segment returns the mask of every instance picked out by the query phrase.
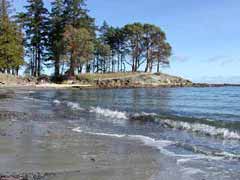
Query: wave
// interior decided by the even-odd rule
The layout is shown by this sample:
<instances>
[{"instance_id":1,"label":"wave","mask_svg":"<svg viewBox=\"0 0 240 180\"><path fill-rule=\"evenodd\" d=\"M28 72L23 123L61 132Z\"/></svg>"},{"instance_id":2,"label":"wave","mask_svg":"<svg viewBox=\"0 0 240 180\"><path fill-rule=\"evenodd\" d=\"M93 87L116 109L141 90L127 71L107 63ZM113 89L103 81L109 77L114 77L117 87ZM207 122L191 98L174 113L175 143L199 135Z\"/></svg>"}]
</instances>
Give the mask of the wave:
<instances>
[{"instance_id":1,"label":"wave","mask_svg":"<svg viewBox=\"0 0 240 180\"><path fill-rule=\"evenodd\" d=\"M204 155L213 159L217 160L226 159L231 160L235 159L236 160L240 160L240 155L224 151L220 150L221 149L216 149L208 147L201 146L188 144L184 143L177 143L178 146L182 147L187 150L189 150L195 153ZM180 162L178 163L185 163L185 161L189 161L187 159L183 159L178 161ZM193 159L188 159L191 160L195 160Z\"/></svg>"},{"instance_id":2,"label":"wave","mask_svg":"<svg viewBox=\"0 0 240 180\"><path fill-rule=\"evenodd\" d=\"M91 107L90 110L90 112L94 113L107 117L120 119L124 119L124 120L128 119L127 113L126 112L116 111L108 109L106 109L98 107Z\"/></svg>"},{"instance_id":3,"label":"wave","mask_svg":"<svg viewBox=\"0 0 240 180\"><path fill-rule=\"evenodd\" d=\"M81 106L77 103L71 102L66 102L67 106L71 108L73 110L84 110L84 108L80 107Z\"/></svg>"},{"instance_id":4,"label":"wave","mask_svg":"<svg viewBox=\"0 0 240 180\"><path fill-rule=\"evenodd\" d=\"M235 139L240 140L240 135L238 132L229 130L230 129L224 128L219 128L212 126L204 124L196 123L192 123L177 121L170 120L166 119L167 120L161 120L162 123L163 121L165 125L167 125L172 128L185 130L194 132L203 134L208 136L212 136L221 137L225 139Z\"/></svg>"},{"instance_id":5,"label":"wave","mask_svg":"<svg viewBox=\"0 0 240 180\"><path fill-rule=\"evenodd\" d=\"M69 101L64 101L62 102L56 99L53 101L53 104L58 105L65 104L65 105L73 110L78 110L82 111L86 109L83 108L79 106L81 105L78 103L73 102Z\"/></svg>"},{"instance_id":6,"label":"wave","mask_svg":"<svg viewBox=\"0 0 240 180\"><path fill-rule=\"evenodd\" d=\"M56 99L55 101L54 99L53 103L56 105L60 105L61 103L61 101L60 101Z\"/></svg>"},{"instance_id":7,"label":"wave","mask_svg":"<svg viewBox=\"0 0 240 180\"><path fill-rule=\"evenodd\" d=\"M166 140L157 140L153 138L146 136L141 135L137 135L119 134L108 133L96 132L84 131L79 127L72 129L72 131L80 133L90 134L91 135L104 136L118 138L126 138L130 140L134 140L142 142L144 145L157 148L159 150L163 153L166 154L173 156L178 156L174 153L169 151L166 149L164 149L168 146L175 144L175 142ZM191 156L185 155L187 156L185 157L193 157ZM184 157L186 156L184 155L183 155ZM178 155L180 156L182 155Z\"/></svg>"},{"instance_id":8,"label":"wave","mask_svg":"<svg viewBox=\"0 0 240 180\"><path fill-rule=\"evenodd\" d=\"M225 151L221 152L216 150L204 150L204 148L188 145L190 144L181 144L177 142L166 140L157 140L151 137L146 136L142 135L138 135L118 134L108 133L96 132L84 131L79 127L72 129L73 132L82 133L91 135L104 136L116 138L125 138L131 140L141 141L144 145L156 148L156 149L160 150L160 152L170 156L175 157L182 158L177 160L178 165L179 164L183 164L189 161L203 159L221 160L224 159L234 159L238 160L240 159L240 155L230 153ZM184 147L184 148L192 151L197 154L177 154L167 149L167 147L171 146L172 145L176 145Z\"/></svg>"},{"instance_id":9,"label":"wave","mask_svg":"<svg viewBox=\"0 0 240 180\"><path fill-rule=\"evenodd\" d=\"M144 115L134 114L136 115L130 117L130 120L150 121L154 122L159 123L165 128L169 128L183 130L189 131L209 136L222 137L220 138L227 139L240 140L240 131L239 133L240 122L232 122L220 121L205 119L189 118L172 116L150 115Z\"/></svg>"},{"instance_id":10,"label":"wave","mask_svg":"<svg viewBox=\"0 0 240 180\"><path fill-rule=\"evenodd\" d=\"M240 126L240 122L215 121L210 119L202 119L182 117L172 116L168 116L158 115L154 113L146 113L144 112L140 113L136 113L132 115L125 112L102 108L100 107L92 107L89 109L85 109L80 106L79 103L69 102L62 102L58 100L54 100L53 103L57 105L64 103L73 110L78 110L82 111L87 110L91 113L95 113L104 117L108 117L113 123L116 119L121 120L125 120L121 123L126 123L126 120L130 120L136 121L138 120L144 122L151 121L156 123L160 123L164 128L170 128L175 129L184 130L209 136L219 137L225 139L240 140L240 134L239 130ZM120 123L122 121L117 122Z\"/></svg>"}]
</instances>

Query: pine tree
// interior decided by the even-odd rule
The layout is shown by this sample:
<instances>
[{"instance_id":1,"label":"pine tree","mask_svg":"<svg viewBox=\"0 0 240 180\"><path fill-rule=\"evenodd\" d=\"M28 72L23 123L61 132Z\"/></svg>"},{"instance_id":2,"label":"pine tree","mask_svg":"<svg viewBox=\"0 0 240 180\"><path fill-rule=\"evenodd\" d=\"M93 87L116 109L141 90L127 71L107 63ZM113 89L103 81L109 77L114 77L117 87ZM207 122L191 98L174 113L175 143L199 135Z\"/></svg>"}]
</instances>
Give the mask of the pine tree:
<instances>
[{"instance_id":1,"label":"pine tree","mask_svg":"<svg viewBox=\"0 0 240 180\"><path fill-rule=\"evenodd\" d=\"M82 69L83 63L84 62L86 66L86 71L89 72L91 71L91 66L90 59L93 55L93 43L95 40L95 26L94 19L89 16L87 11L85 7L85 0L64 0L64 6L63 21L65 26L64 41L65 39L64 43L67 45L66 53L67 51L70 62L69 75L73 76L76 73L74 72L76 68ZM84 47L82 47L86 51L83 56L83 50L79 49L78 46L81 48L81 42L79 42L79 39L82 39L84 43L85 42L88 44ZM70 48L72 43L77 43L75 48ZM76 36L77 37L70 38L71 34L75 34ZM76 53L79 54L80 51L80 53L79 57L75 57Z\"/></svg>"},{"instance_id":2,"label":"pine tree","mask_svg":"<svg viewBox=\"0 0 240 180\"><path fill-rule=\"evenodd\" d=\"M46 45L48 32L47 31L48 26L47 25L48 20L47 19L48 10L44 7L44 4L42 0L27 0L28 5L26 6L25 7L27 11L28 12L20 14L22 19L23 19L25 31L26 31L26 40L27 44L28 52L31 57L31 60L29 65L31 66L31 74L35 76L40 76L42 67L43 60L46 58Z\"/></svg>"},{"instance_id":3,"label":"pine tree","mask_svg":"<svg viewBox=\"0 0 240 180\"><path fill-rule=\"evenodd\" d=\"M23 57L24 51L23 47L23 43L22 34L20 29L17 24L13 21L9 15L9 11L11 6L9 1L5 0L1 0L0 3L0 71L4 73L5 72L14 74L18 74L19 67L24 64Z\"/></svg>"},{"instance_id":4,"label":"pine tree","mask_svg":"<svg viewBox=\"0 0 240 180\"><path fill-rule=\"evenodd\" d=\"M52 8L50 16L49 25L50 23L49 42L49 51L50 57L48 58L54 62L55 72L55 77L58 77L60 74L60 65L61 57L63 50L64 47L63 42L63 36L65 25L63 14L64 10L64 4L63 0L57 0L53 2L52 3Z\"/></svg>"}]
</instances>

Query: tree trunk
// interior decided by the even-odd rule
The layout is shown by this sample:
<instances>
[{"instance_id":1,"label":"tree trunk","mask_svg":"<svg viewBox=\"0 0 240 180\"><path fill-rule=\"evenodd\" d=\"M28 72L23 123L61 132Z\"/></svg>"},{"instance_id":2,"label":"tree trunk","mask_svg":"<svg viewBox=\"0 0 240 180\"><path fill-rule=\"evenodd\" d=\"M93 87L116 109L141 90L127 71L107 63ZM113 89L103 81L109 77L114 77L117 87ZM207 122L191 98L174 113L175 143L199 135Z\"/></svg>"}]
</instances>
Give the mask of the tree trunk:
<instances>
[{"instance_id":1,"label":"tree trunk","mask_svg":"<svg viewBox=\"0 0 240 180\"><path fill-rule=\"evenodd\" d=\"M37 75L38 77L41 76L41 53L39 49L38 51L38 59L37 63L38 61L37 71Z\"/></svg>"},{"instance_id":2,"label":"tree trunk","mask_svg":"<svg viewBox=\"0 0 240 180\"><path fill-rule=\"evenodd\" d=\"M38 54L36 49L35 48L34 61L34 75L36 78L37 74L37 65L38 67L37 63L38 65L38 61L37 54Z\"/></svg>"},{"instance_id":3,"label":"tree trunk","mask_svg":"<svg viewBox=\"0 0 240 180\"><path fill-rule=\"evenodd\" d=\"M147 59L146 65L145 72L148 72L149 66L149 61Z\"/></svg>"},{"instance_id":4,"label":"tree trunk","mask_svg":"<svg viewBox=\"0 0 240 180\"><path fill-rule=\"evenodd\" d=\"M145 72L148 72L150 62L149 58L150 60L149 55L149 46L147 49L146 60L148 61L146 63Z\"/></svg>"},{"instance_id":5,"label":"tree trunk","mask_svg":"<svg viewBox=\"0 0 240 180\"><path fill-rule=\"evenodd\" d=\"M115 65L114 60L114 55L112 53L112 74L115 70L115 66L114 68Z\"/></svg>"},{"instance_id":6,"label":"tree trunk","mask_svg":"<svg viewBox=\"0 0 240 180\"><path fill-rule=\"evenodd\" d=\"M133 72L135 72L135 58L133 58L132 71Z\"/></svg>"},{"instance_id":7,"label":"tree trunk","mask_svg":"<svg viewBox=\"0 0 240 180\"><path fill-rule=\"evenodd\" d=\"M152 72L153 66L153 62L151 62L150 65L150 70L149 68L150 72Z\"/></svg>"},{"instance_id":8,"label":"tree trunk","mask_svg":"<svg viewBox=\"0 0 240 180\"><path fill-rule=\"evenodd\" d=\"M160 71L160 59L158 59L157 69L157 73L161 72Z\"/></svg>"},{"instance_id":9,"label":"tree trunk","mask_svg":"<svg viewBox=\"0 0 240 180\"><path fill-rule=\"evenodd\" d=\"M55 77L58 77L60 74L60 59L58 56L55 60Z\"/></svg>"},{"instance_id":10,"label":"tree trunk","mask_svg":"<svg viewBox=\"0 0 240 180\"><path fill-rule=\"evenodd\" d=\"M78 69L78 73L81 74L82 73L83 65L80 64Z\"/></svg>"},{"instance_id":11,"label":"tree trunk","mask_svg":"<svg viewBox=\"0 0 240 180\"><path fill-rule=\"evenodd\" d=\"M19 67L17 67L15 71L16 71L16 76L19 76Z\"/></svg>"},{"instance_id":12,"label":"tree trunk","mask_svg":"<svg viewBox=\"0 0 240 180\"><path fill-rule=\"evenodd\" d=\"M75 76L75 61L73 57L71 57L70 63L69 76Z\"/></svg>"}]
</instances>

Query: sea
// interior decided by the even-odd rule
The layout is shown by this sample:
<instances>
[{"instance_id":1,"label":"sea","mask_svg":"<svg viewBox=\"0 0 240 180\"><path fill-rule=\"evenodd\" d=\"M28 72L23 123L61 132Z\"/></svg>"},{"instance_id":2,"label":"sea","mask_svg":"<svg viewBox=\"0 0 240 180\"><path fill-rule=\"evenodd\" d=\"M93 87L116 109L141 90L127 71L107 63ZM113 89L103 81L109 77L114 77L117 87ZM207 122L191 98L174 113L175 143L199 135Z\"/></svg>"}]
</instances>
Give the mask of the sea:
<instances>
[{"instance_id":1,"label":"sea","mask_svg":"<svg viewBox=\"0 0 240 180\"><path fill-rule=\"evenodd\" d=\"M40 107L32 105L29 111L41 111L45 113L54 112L62 119L68 120L70 129L74 134L87 134L96 136L109 137L116 139L130 140L133 142L140 142L146 146L150 146L158 151L160 156L166 157L170 162L165 168L171 170L172 166L180 173L186 176L181 177L203 180L240 180L240 87L209 87L205 88L189 87L185 88L154 88L120 89L54 90L34 90L27 93L22 93L21 98L27 100L31 100L42 103ZM155 179L171 179L170 175L164 175L160 173L152 178ZM18 111L25 109L24 105L18 104L14 104L14 108Z\"/></svg>"}]
</instances>

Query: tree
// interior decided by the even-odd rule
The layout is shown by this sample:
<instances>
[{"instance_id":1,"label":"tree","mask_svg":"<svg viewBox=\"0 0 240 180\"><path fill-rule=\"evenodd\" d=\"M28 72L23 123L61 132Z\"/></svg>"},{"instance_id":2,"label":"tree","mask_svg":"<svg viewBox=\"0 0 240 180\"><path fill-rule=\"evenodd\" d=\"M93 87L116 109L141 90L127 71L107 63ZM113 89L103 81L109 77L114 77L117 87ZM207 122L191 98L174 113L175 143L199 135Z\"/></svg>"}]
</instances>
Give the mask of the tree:
<instances>
[{"instance_id":1,"label":"tree","mask_svg":"<svg viewBox=\"0 0 240 180\"><path fill-rule=\"evenodd\" d=\"M99 37L95 42L95 46L94 51L95 59L97 59L93 62L94 70L96 67L96 72L99 73L99 72L106 73L108 69L108 67L107 65L110 59L111 55L111 47L108 45L103 43L101 39Z\"/></svg>"},{"instance_id":2,"label":"tree","mask_svg":"<svg viewBox=\"0 0 240 180\"><path fill-rule=\"evenodd\" d=\"M95 26L94 19L89 16L87 11L85 7L85 1L83 0L64 0L64 4L63 21L66 28L64 29L66 30L64 34L64 42L68 44L67 49L68 55L69 53L69 49L69 45L73 43L73 42L78 45L81 46L80 42L77 41L82 38L83 38L84 41L88 43L84 48L86 47L85 51L86 49L85 55L83 55L83 50L79 50L78 47L74 48L74 52L70 53L74 56L73 57L70 55L70 67L69 71L70 75L73 75L76 67L80 70L78 71L81 72L84 64L86 65L86 71L90 73L91 67L91 63L89 58L86 58L87 56L90 57L89 55L90 50L93 53L93 44L92 44L96 37L95 32L96 27ZM81 52L81 57L74 57L76 52L76 51L82 51ZM79 37L74 38L74 37L70 38L71 34L75 34ZM85 35L82 33L86 31ZM91 54L92 57L94 55L92 54Z\"/></svg>"},{"instance_id":3,"label":"tree","mask_svg":"<svg viewBox=\"0 0 240 180\"><path fill-rule=\"evenodd\" d=\"M115 72L116 69L115 66L117 63L117 71L120 71L120 65L122 70L123 58L125 50L125 41L124 43L125 37L123 31L119 28L115 28L111 26L108 26L106 22L105 21L103 25L101 28L101 38L103 41L103 43L108 45L111 49L111 71L114 72Z\"/></svg>"},{"instance_id":4,"label":"tree","mask_svg":"<svg viewBox=\"0 0 240 180\"><path fill-rule=\"evenodd\" d=\"M60 64L62 52L64 47L63 42L63 38L64 28L65 26L63 14L64 10L64 4L63 0L57 0L53 2L52 3L52 9L50 14L49 25L50 29L49 34L48 48L49 52L49 60L51 60L54 62L55 72L55 77L58 77L60 74Z\"/></svg>"},{"instance_id":5,"label":"tree","mask_svg":"<svg viewBox=\"0 0 240 180\"><path fill-rule=\"evenodd\" d=\"M8 74L9 73L16 74L18 75L18 71L20 66L24 64L23 57L24 52L23 47L23 43L22 34L20 29L16 23L10 18L9 13L10 6L10 2L6 0L1 0L0 3L0 71L4 73L6 70Z\"/></svg>"},{"instance_id":6,"label":"tree","mask_svg":"<svg viewBox=\"0 0 240 180\"><path fill-rule=\"evenodd\" d=\"M88 11L86 8L85 0L64 0L64 9L63 13L64 23L66 25L70 25L74 27L75 28L84 28L88 30L94 37L95 34L95 28L96 30L95 23L95 19L91 17L88 15Z\"/></svg>"},{"instance_id":7,"label":"tree","mask_svg":"<svg viewBox=\"0 0 240 180\"><path fill-rule=\"evenodd\" d=\"M172 48L168 42L166 42L166 36L164 32L158 27L154 25L146 24L144 25L145 35L144 37L146 52L145 51L146 57L146 65L145 72L152 72L154 64L157 64L157 72L160 72L160 66L163 65L169 65L169 59L168 59L171 55Z\"/></svg>"},{"instance_id":8,"label":"tree","mask_svg":"<svg viewBox=\"0 0 240 180\"><path fill-rule=\"evenodd\" d=\"M26 6L25 7L27 11L28 12L19 14L19 18L21 18L24 23L24 27L26 32L26 45L28 49L28 53L31 58L30 62L31 70L31 74L34 76L40 76L41 74L43 60L45 60L47 55L46 50L46 45L48 36L48 28L47 24L48 20L47 15L48 15L48 11L44 6L44 4L42 0L27 0L28 5Z\"/></svg>"},{"instance_id":9,"label":"tree","mask_svg":"<svg viewBox=\"0 0 240 180\"><path fill-rule=\"evenodd\" d=\"M74 28L73 26L69 25L67 26L66 26L64 34L65 52L68 57L69 57L70 61L70 65L69 74L70 76L74 76L76 67L80 66L83 64L87 63L87 65L89 65L89 61L92 57L94 46L93 41L91 35L86 28ZM87 69L88 72L91 72L89 71L91 70Z\"/></svg>"},{"instance_id":10,"label":"tree","mask_svg":"<svg viewBox=\"0 0 240 180\"><path fill-rule=\"evenodd\" d=\"M169 59L170 55L171 57L172 52L172 48L170 44L166 42L164 43L159 43L157 46L156 56L157 62L157 72L160 72L160 66L163 65L168 65L170 64Z\"/></svg>"},{"instance_id":11,"label":"tree","mask_svg":"<svg viewBox=\"0 0 240 180\"><path fill-rule=\"evenodd\" d=\"M125 38L126 46L128 53L131 57L131 62L128 64L130 64L132 68L132 72L136 72L144 62L143 58L144 46L143 39L144 33L144 29L142 24L140 23L135 23L133 24L129 24L125 25L123 29L125 34Z\"/></svg>"}]
</instances>

